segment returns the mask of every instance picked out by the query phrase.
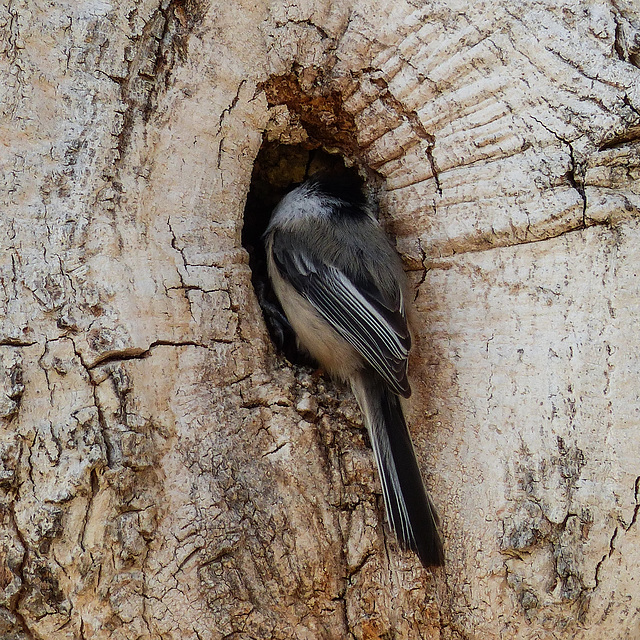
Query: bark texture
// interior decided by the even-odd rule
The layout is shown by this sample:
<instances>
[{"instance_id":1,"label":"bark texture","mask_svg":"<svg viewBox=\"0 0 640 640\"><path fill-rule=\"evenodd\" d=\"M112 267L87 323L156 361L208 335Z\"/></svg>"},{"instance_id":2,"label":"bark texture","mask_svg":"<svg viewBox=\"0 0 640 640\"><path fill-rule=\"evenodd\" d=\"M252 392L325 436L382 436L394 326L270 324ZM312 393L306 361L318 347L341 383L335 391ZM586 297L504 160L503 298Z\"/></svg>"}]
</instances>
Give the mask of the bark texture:
<instances>
[{"instance_id":1,"label":"bark texture","mask_svg":"<svg viewBox=\"0 0 640 640\"><path fill-rule=\"evenodd\" d=\"M639 637L640 374L640 10L633 0L554 2L376 1L225 2L193 0L86 0L71 3L7 0L0 10L1 175L0 284L0 637L10 640L292 638L590 639ZM275 144L312 143L336 150L377 177L385 222L404 256L417 298L417 343L409 419L421 465L443 520L448 565L432 575L398 548L383 524L380 489L356 405L345 389L286 363L269 342L241 239L244 206L262 140Z\"/></svg>"}]
</instances>

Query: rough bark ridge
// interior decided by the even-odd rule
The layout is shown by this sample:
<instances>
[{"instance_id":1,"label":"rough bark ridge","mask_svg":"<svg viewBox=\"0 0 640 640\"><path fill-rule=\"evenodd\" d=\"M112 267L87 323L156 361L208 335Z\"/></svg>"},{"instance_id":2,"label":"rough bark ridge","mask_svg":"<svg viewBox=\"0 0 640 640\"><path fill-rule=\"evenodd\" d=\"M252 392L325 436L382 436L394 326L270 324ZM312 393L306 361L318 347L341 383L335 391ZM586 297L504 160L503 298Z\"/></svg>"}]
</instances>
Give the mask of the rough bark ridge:
<instances>
[{"instance_id":1,"label":"rough bark ridge","mask_svg":"<svg viewBox=\"0 0 640 640\"><path fill-rule=\"evenodd\" d=\"M0 8L2 113L2 224L0 228L0 637L9 639L258 638L631 638L640 635L637 516L640 503L638 378L640 226L640 12L632 0L601 2L326 2L272 3L165 0L59 3L8 0ZM385 534L378 485L356 407L345 390L292 368L273 353L251 284L247 255L240 243L244 203L262 138L282 144L304 141L339 150L383 184L382 207L415 284L418 330L410 422L423 466L444 523L449 563L444 571L431 576Z\"/></svg>"}]
</instances>

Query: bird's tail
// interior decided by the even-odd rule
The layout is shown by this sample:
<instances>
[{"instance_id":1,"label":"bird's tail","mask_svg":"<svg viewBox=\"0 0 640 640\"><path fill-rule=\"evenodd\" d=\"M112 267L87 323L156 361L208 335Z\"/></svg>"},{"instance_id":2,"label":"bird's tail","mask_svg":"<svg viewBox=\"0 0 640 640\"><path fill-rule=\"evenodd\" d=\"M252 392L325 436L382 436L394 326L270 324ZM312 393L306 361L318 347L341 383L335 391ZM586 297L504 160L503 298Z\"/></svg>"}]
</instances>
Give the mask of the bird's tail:
<instances>
[{"instance_id":1,"label":"bird's tail","mask_svg":"<svg viewBox=\"0 0 640 640\"><path fill-rule=\"evenodd\" d=\"M424 566L438 566L444 563L443 545L438 528L439 522L438 516L424 485L399 399L375 373L363 372L352 379L351 383L354 394L363 412L373 449L380 476L388 520L401 545L416 552Z\"/></svg>"}]
</instances>

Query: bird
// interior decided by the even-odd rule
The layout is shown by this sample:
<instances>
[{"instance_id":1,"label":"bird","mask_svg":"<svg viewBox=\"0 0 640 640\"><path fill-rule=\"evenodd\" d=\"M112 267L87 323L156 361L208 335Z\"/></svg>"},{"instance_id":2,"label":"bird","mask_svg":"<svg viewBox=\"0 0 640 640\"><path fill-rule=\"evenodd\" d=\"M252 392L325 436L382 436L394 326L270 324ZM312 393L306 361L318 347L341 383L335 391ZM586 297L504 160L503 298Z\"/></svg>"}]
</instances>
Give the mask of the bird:
<instances>
[{"instance_id":1,"label":"bird","mask_svg":"<svg viewBox=\"0 0 640 640\"><path fill-rule=\"evenodd\" d=\"M387 519L401 547L413 550L426 568L444 565L444 553L438 514L424 484L400 400L411 395L408 373L408 359L412 341L407 316L408 286L400 258L377 220L377 209L366 197L355 176L316 174L286 194L275 208L264 235L268 274L274 291L301 347L330 375L349 384L362 412L380 478Z\"/></svg>"}]
</instances>

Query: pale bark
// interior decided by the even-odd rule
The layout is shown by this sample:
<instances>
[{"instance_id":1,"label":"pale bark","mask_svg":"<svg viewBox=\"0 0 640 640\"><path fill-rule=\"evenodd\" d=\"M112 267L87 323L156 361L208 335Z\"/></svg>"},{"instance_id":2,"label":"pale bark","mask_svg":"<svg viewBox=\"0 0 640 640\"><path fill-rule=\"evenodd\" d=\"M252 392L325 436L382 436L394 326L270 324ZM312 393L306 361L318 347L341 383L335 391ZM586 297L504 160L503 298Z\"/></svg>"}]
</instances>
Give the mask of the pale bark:
<instances>
[{"instance_id":1,"label":"pale bark","mask_svg":"<svg viewBox=\"0 0 640 640\"><path fill-rule=\"evenodd\" d=\"M2 212L0 268L0 637L40 639L396 638L635 638L640 634L638 507L640 488L639 322L640 242L640 8L631 0L553 3L501 0L490 2L201 2L197 0L95 0L60 4L9 0L0 11L2 119ZM377 478L356 405L345 388L286 363L269 341L241 241L244 206L262 139L285 145L310 139L375 173L385 224L403 255L416 297L416 350L409 420L424 474L443 519L448 565L432 574L398 548L386 528Z\"/></svg>"}]
</instances>

